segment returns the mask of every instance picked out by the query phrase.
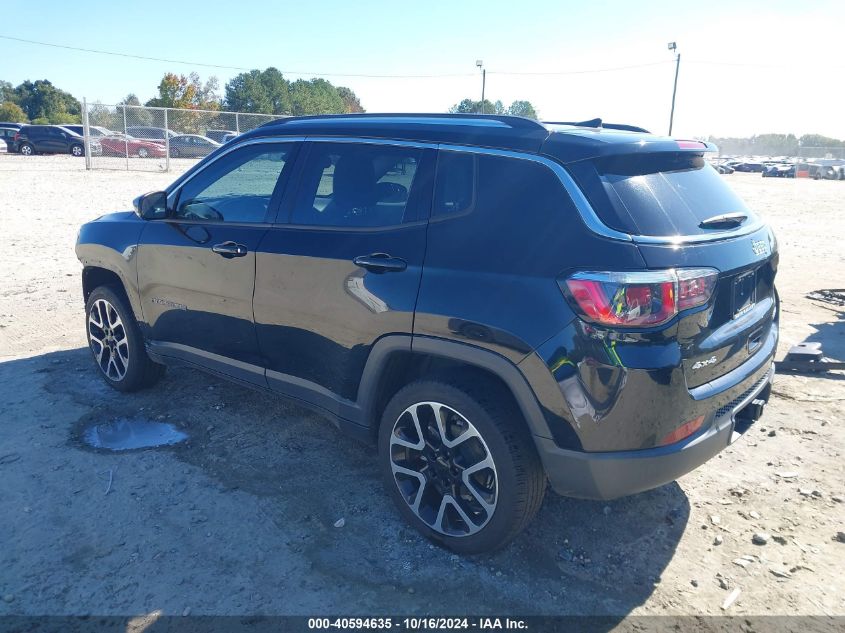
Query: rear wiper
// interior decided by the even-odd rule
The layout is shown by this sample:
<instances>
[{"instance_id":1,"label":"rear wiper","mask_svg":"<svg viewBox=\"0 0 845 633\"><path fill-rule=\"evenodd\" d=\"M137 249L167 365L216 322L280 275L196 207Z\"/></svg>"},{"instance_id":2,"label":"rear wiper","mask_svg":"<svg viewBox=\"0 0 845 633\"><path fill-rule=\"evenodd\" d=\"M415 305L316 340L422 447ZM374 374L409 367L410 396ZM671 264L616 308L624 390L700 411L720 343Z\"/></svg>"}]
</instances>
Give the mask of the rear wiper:
<instances>
[{"instance_id":1,"label":"rear wiper","mask_svg":"<svg viewBox=\"0 0 845 633\"><path fill-rule=\"evenodd\" d=\"M737 226L741 224L746 220L748 216L742 213L729 213L715 216L703 220L699 225L700 228L715 228L727 226Z\"/></svg>"}]
</instances>

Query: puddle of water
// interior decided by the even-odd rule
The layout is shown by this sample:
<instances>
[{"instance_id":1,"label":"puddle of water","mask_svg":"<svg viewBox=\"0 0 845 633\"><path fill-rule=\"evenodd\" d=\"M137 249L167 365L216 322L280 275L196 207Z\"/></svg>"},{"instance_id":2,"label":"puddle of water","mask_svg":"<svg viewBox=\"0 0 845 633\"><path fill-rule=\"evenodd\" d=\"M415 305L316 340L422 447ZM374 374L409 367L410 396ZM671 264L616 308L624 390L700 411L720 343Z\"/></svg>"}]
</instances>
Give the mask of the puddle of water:
<instances>
[{"instance_id":1,"label":"puddle of water","mask_svg":"<svg viewBox=\"0 0 845 633\"><path fill-rule=\"evenodd\" d=\"M112 421L91 426L84 430L82 438L85 443L96 448L118 451L173 445L183 441L189 436L169 423L159 422L136 418L120 418Z\"/></svg>"}]
</instances>

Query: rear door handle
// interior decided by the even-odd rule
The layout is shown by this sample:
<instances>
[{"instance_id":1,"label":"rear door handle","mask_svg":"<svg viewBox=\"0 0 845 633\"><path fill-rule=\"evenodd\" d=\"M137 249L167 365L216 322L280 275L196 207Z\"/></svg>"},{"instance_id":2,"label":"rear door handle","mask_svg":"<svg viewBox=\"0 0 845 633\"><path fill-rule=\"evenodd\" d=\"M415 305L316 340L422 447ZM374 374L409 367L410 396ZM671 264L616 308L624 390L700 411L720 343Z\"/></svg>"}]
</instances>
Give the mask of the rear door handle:
<instances>
[{"instance_id":1,"label":"rear door handle","mask_svg":"<svg viewBox=\"0 0 845 633\"><path fill-rule=\"evenodd\" d=\"M248 252L246 246L232 241L226 241L212 246L212 251L226 258L241 257L245 256Z\"/></svg>"},{"instance_id":2,"label":"rear door handle","mask_svg":"<svg viewBox=\"0 0 845 633\"><path fill-rule=\"evenodd\" d=\"M372 272L397 272L404 271L407 267L407 262L403 259L392 257L385 253L375 253L356 257L352 260L354 264Z\"/></svg>"}]
</instances>

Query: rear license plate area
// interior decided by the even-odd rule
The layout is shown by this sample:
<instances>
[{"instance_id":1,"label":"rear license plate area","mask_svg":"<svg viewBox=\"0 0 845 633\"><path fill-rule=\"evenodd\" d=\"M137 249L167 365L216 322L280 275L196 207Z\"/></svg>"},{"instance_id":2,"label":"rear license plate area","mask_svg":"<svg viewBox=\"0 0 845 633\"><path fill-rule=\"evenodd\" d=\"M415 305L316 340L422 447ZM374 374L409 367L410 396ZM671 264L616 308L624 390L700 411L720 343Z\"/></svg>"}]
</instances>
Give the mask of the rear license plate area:
<instances>
[{"instance_id":1,"label":"rear license plate area","mask_svg":"<svg viewBox=\"0 0 845 633\"><path fill-rule=\"evenodd\" d=\"M752 309L756 301L756 271L751 271L738 276L733 280L733 318L736 318Z\"/></svg>"}]
</instances>

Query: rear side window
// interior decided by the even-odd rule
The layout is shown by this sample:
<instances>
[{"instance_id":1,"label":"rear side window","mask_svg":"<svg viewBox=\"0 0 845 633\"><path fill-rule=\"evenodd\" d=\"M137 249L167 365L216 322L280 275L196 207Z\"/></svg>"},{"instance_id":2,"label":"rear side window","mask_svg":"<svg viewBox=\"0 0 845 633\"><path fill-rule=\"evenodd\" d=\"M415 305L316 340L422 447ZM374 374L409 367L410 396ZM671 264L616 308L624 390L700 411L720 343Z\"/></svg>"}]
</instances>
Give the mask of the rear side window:
<instances>
[{"instance_id":1,"label":"rear side window","mask_svg":"<svg viewBox=\"0 0 845 633\"><path fill-rule=\"evenodd\" d=\"M739 212L748 215L747 224L755 218L752 213L701 155L682 153L656 153L644 155L626 155L607 157L574 165L570 168L599 216L608 227L636 235L670 236L712 233L715 229L699 227L702 221L722 214Z\"/></svg>"},{"instance_id":2,"label":"rear side window","mask_svg":"<svg viewBox=\"0 0 845 633\"><path fill-rule=\"evenodd\" d=\"M517 269L525 271L543 267L552 260L541 255L560 247L561 237L576 220L577 211L556 174L548 167L533 160L466 152L439 150L430 230L431 260L433 266L447 269L478 270L512 273Z\"/></svg>"},{"instance_id":3,"label":"rear side window","mask_svg":"<svg viewBox=\"0 0 845 633\"><path fill-rule=\"evenodd\" d=\"M424 150L418 148L377 144L333 143L314 143L311 147L303 170L291 220L292 224L343 227L384 227L397 225L417 219L417 209L411 196Z\"/></svg>"}]
</instances>

